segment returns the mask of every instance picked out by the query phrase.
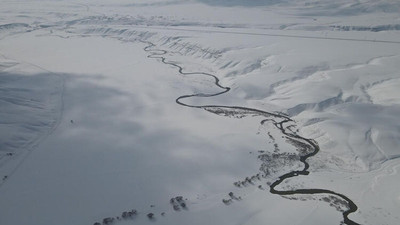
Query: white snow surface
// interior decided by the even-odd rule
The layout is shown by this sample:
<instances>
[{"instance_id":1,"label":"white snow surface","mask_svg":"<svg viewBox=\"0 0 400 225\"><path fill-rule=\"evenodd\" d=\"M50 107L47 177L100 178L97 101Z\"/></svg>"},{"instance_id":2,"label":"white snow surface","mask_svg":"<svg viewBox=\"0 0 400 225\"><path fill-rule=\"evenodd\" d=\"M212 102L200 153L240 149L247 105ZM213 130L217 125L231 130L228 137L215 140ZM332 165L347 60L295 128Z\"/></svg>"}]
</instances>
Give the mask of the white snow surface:
<instances>
[{"instance_id":1,"label":"white snow surface","mask_svg":"<svg viewBox=\"0 0 400 225\"><path fill-rule=\"evenodd\" d=\"M46 1L38 0L0 1L0 225L7 225L87 225L102 222L103 218L121 216L122 212L136 209L139 214L132 219L116 220L112 224L166 224L176 225L195 224L242 225L275 224L341 224L343 217L340 209L320 200L329 195L295 195L288 198L270 193L268 185L286 172L301 169L304 165L299 162L279 164L280 160L266 164L257 157L262 153L297 153L295 149L272 124L260 124L261 116L227 117L196 108L185 107L174 102L179 96L200 93L214 94L221 91L210 77L199 75L188 76L180 74L177 67L165 64L159 59L148 57L151 53L146 47L150 41L166 61L181 66L184 72L201 72L215 75L223 86L232 88L228 93L212 97L196 97L183 99L184 104L238 106L286 114L294 120L293 124L301 136L314 139L320 147L318 154L308 159L310 175L292 177L276 188L286 190L312 188L327 189L345 195L359 207L348 217L359 224L398 224L400 220L400 116L400 2L396 0L230 0L120 0ZM240 189L232 184L261 172L266 167L273 173ZM187 207L176 212L170 202L170 198L183 195ZM240 198L226 206L221 199L229 199L229 191ZM147 218L147 213L154 213L154 219Z\"/></svg>"}]
</instances>

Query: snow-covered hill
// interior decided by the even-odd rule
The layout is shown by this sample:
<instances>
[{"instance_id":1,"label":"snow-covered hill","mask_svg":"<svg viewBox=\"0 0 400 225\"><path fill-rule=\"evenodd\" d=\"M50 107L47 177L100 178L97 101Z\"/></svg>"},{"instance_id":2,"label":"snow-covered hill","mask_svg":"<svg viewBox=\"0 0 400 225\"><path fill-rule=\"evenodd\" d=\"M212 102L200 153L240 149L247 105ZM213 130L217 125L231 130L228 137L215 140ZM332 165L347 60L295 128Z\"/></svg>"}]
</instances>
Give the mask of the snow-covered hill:
<instances>
[{"instance_id":1,"label":"snow-covered hill","mask_svg":"<svg viewBox=\"0 0 400 225\"><path fill-rule=\"evenodd\" d=\"M266 224L398 224L400 208L399 175L400 155L400 65L400 2L395 0L318 0L225 0L77 1L0 1L0 224L103 224Z\"/></svg>"}]
</instances>

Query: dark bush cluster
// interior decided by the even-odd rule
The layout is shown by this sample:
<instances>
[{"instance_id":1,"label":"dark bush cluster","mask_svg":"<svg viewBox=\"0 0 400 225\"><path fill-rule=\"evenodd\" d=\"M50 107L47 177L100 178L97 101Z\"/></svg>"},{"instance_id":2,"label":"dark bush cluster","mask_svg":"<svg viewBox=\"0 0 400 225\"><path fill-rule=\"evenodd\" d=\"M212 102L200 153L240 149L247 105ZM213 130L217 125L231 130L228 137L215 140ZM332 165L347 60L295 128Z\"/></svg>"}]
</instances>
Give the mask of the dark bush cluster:
<instances>
[{"instance_id":1,"label":"dark bush cluster","mask_svg":"<svg viewBox=\"0 0 400 225\"><path fill-rule=\"evenodd\" d=\"M230 198L231 199L222 199L222 201L225 205L229 205L234 202L232 201L235 200L239 201L243 199L239 196L240 197L234 196L236 195L232 192L229 192L228 195Z\"/></svg>"},{"instance_id":2,"label":"dark bush cluster","mask_svg":"<svg viewBox=\"0 0 400 225\"><path fill-rule=\"evenodd\" d=\"M124 211L121 216L123 219L127 219L135 217L137 215L137 211L133 209L134 210L128 211Z\"/></svg>"},{"instance_id":3,"label":"dark bush cluster","mask_svg":"<svg viewBox=\"0 0 400 225\"><path fill-rule=\"evenodd\" d=\"M260 181L261 179L261 175L259 174L257 174L250 177L246 177L243 181L239 181L232 183L237 187L243 187L248 185L249 184L254 185L254 182L258 180Z\"/></svg>"},{"instance_id":4,"label":"dark bush cluster","mask_svg":"<svg viewBox=\"0 0 400 225\"><path fill-rule=\"evenodd\" d=\"M113 223L115 219L112 217L106 217L108 218L104 218L103 221L103 225L113 224L111 223Z\"/></svg>"},{"instance_id":5,"label":"dark bush cluster","mask_svg":"<svg viewBox=\"0 0 400 225\"><path fill-rule=\"evenodd\" d=\"M154 219L154 214L152 213L148 213L147 216L149 219Z\"/></svg>"},{"instance_id":6,"label":"dark bush cluster","mask_svg":"<svg viewBox=\"0 0 400 225\"><path fill-rule=\"evenodd\" d=\"M187 209L187 206L185 201L183 197L182 196L178 196L170 199L170 204L172 205L174 210L176 211L180 211L182 209Z\"/></svg>"}]
</instances>

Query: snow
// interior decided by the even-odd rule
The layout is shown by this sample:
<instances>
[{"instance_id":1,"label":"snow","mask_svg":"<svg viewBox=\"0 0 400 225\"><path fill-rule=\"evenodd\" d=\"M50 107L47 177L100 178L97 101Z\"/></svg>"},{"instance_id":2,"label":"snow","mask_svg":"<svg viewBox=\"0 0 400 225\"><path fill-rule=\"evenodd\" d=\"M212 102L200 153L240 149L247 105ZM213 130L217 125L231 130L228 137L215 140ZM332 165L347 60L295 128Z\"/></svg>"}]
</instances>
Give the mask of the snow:
<instances>
[{"instance_id":1,"label":"snow","mask_svg":"<svg viewBox=\"0 0 400 225\"><path fill-rule=\"evenodd\" d=\"M269 193L269 185L285 173L302 169L303 165L298 159L299 150L271 122L259 123L268 117L241 109L231 110L229 106L252 108L265 111L286 113L293 120L290 130L318 142L320 153L306 160L310 165L310 175L292 177L277 186L277 190L310 189L326 189L345 195L359 207L348 217L359 224L397 224L400 205L399 180L400 128L399 17L400 2L393 0L332 1L322 0L263 1L227 0L108 1L59 1L25 0L21 1L0 1L0 179L0 224L92 224L105 218L121 216L122 212L135 209L139 212L134 220L116 220L113 224L266 224L341 224L343 205L330 202L328 194L280 196ZM206 109L182 106L175 102L179 96L202 93L213 94L221 92L213 77L198 73L215 74L222 86L231 88L229 92L218 96L185 98L180 101L190 105L226 106ZM168 201L175 196L184 196L187 208L176 212ZM221 200L230 198L230 191L239 198L226 205ZM271 157L275 154L278 158L273 163L262 160L262 155ZM247 178L253 180L239 188L233 184ZM255 175L266 171L270 173L258 180ZM149 55L166 57L164 62ZM148 213L155 213L155 219L146 218ZM179 73L178 65L185 74Z\"/></svg>"}]
</instances>

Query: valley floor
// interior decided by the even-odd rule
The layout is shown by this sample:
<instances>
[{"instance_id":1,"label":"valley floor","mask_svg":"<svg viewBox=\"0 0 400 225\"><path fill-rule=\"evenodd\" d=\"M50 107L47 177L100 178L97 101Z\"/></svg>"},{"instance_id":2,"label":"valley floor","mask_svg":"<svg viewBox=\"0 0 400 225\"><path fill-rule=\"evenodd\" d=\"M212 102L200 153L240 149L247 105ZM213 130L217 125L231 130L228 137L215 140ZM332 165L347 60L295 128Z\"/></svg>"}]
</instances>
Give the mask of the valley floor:
<instances>
[{"instance_id":1,"label":"valley floor","mask_svg":"<svg viewBox=\"0 0 400 225\"><path fill-rule=\"evenodd\" d=\"M400 208L399 176L400 159L400 90L400 29L399 4L395 1L339 1L335 2L302 0L285 2L255 1L252 5L243 1L124 1L87 1L82 2L66 1L0 1L0 225L22 224L61 225L102 223L104 218L114 218L113 224L280 224L398 224ZM353 202L357 209L349 213L348 220L345 215ZM136 211L123 220L122 213Z\"/></svg>"}]
</instances>

